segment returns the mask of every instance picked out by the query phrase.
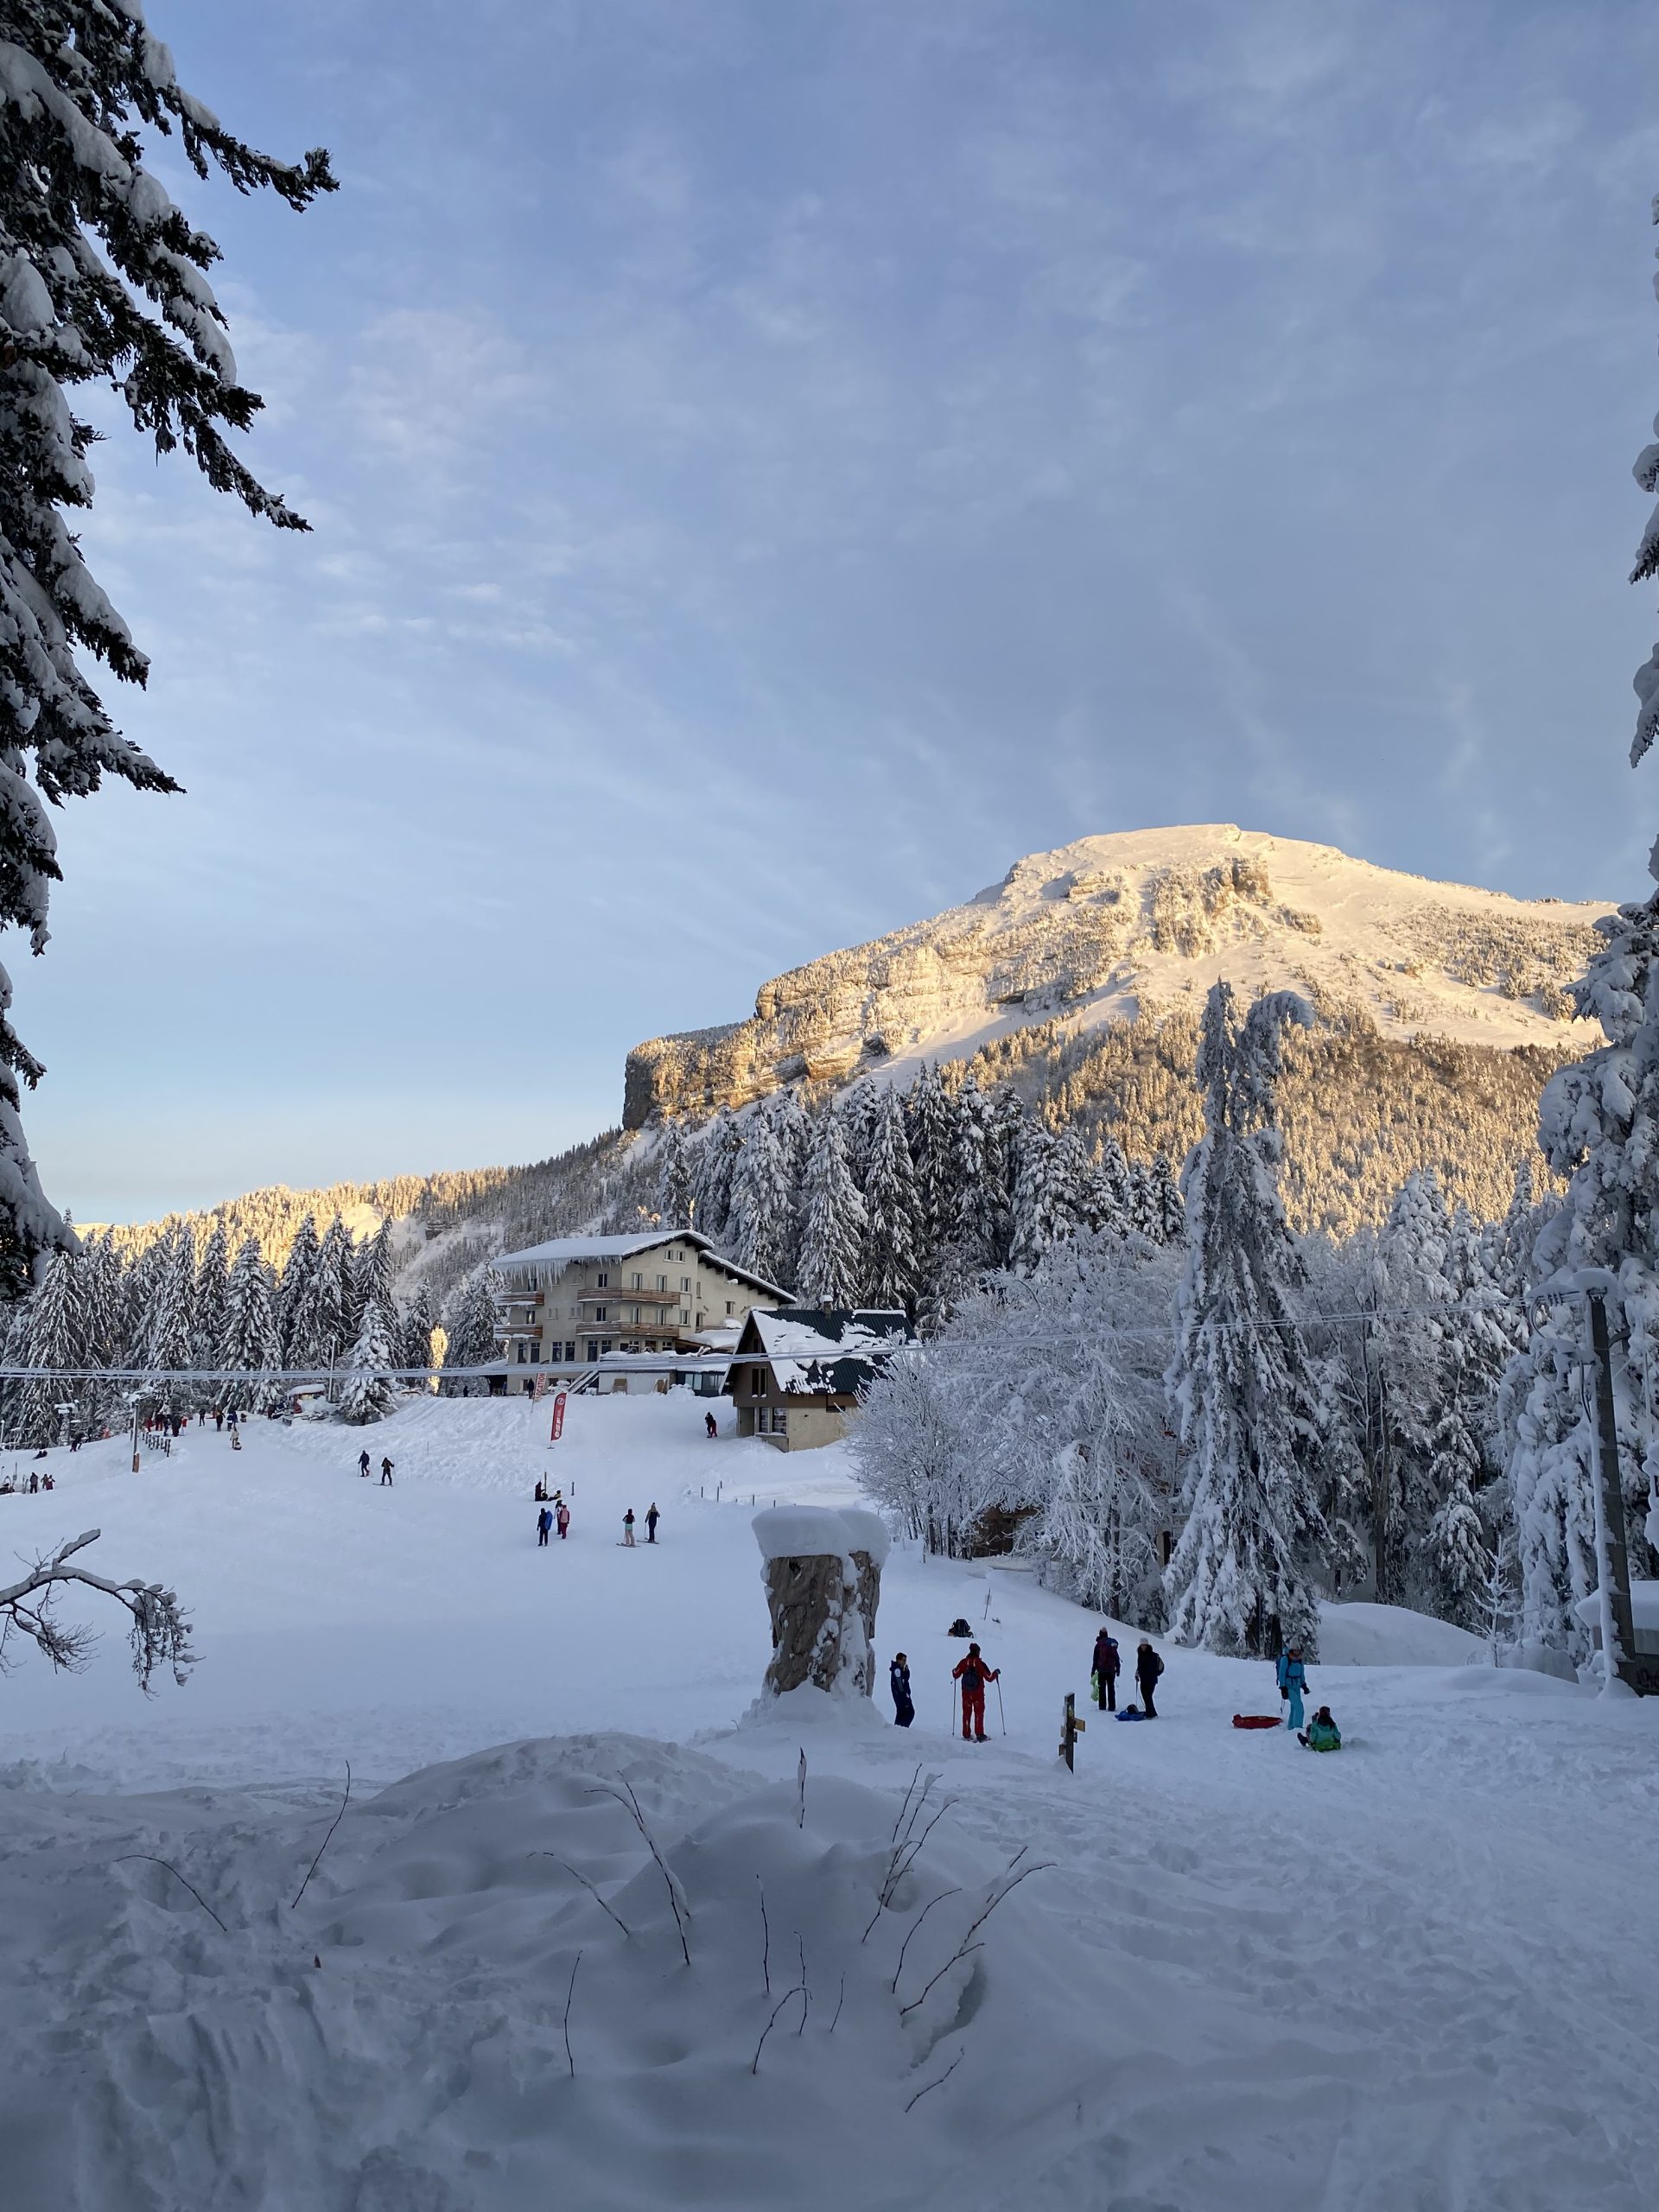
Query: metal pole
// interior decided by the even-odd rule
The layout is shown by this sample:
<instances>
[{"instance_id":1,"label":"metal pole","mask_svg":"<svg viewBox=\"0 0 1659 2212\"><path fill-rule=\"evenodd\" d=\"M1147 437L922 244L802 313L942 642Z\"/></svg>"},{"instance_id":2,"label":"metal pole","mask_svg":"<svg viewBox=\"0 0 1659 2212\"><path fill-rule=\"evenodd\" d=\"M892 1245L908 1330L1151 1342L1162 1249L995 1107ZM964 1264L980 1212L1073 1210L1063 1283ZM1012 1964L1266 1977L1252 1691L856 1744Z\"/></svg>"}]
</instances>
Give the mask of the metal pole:
<instances>
[{"instance_id":1,"label":"metal pole","mask_svg":"<svg viewBox=\"0 0 1659 2212\"><path fill-rule=\"evenodd\" d=\"M1075 1771L1074 1756L1076 1726L1075 1704L1075 1694L1067 1692L1065 1696L1063 1730L1063 1751L1069 1771Z\"/></svg>"},{"instance_id":2,"label":"metal pole","mask_svg":"<svg viewBox=\"0 0 1659 2212\"><path fill-rule=\"evenodd\" d=\"M1593 1289L1586 1291L1595 1376L1596 1492L1601 1631L1606 1679L1625 1675L1636 1657L1624 1502L1620 1476L1609 1333L1604 1292Z\"/></svg>"}]
</instances>

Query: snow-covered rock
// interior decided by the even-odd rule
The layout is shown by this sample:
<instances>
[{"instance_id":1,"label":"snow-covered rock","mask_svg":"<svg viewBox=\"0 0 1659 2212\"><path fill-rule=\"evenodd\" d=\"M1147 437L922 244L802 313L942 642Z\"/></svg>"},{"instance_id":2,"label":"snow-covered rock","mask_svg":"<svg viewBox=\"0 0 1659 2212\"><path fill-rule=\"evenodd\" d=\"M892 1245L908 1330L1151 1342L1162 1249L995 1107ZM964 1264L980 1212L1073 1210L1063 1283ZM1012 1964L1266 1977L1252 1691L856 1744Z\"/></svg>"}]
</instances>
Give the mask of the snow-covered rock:
<instances>
[{"instance_id":1,"label":"snow-covered rock","mask_svg":"<svg viewBox=\"0 0 1659 2212\"><path fill-rule=\"evenodd\" d=\"M625 1122L638 1128L652 1112L740 1105L793 1080L839 1081L874 1071L906 1077L923 1059L958 1058L1010 1031L1059 1017L1077 1030L1134 1016L1144 1007L1197 1001L1220 975L1245 990L1291 987L1367 1011L1385 1037L1433 1036L1491 1046L1558 1044L1575 1033L1564 988L1581 974L1604 904L1532 901L1387 870L1325 846L1220 824L1170 828L1091 837L1017 861L1001 883L943 913L810 963L761 985L749 1020L643 1042L628 1057Z\"/></svg>"}]
</instances>

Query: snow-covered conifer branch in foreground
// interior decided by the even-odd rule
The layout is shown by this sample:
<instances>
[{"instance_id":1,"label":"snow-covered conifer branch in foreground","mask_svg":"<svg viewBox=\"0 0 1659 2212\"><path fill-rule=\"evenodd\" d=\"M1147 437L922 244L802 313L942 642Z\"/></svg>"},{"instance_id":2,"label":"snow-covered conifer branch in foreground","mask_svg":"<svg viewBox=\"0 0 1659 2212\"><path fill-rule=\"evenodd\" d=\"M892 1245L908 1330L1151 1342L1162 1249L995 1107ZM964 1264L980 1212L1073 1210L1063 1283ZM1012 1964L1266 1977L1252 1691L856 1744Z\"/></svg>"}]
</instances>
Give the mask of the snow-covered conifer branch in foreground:
<instances>
[{"instance_id":1,"label":"snow-covered conifer branch in foreground","mask_svg":"<svg viewBox=\"0 0 1659 2212\"><path fill-rule=\"evenodd\" d=\"M95 1528L64 1542L37 1561L20 1580L0 1590L0 1667L4 1665L6 1645L14 1633L29 1637L54 1668L74 1670L85 1663L93 1640L92 1631L59 1621L53 1608L62 1586L77 1583L117 1600L130 1614L133 1669L146 1693L156 1667L170 1668L176 1683L182 1685L196 1656L189 1646L190 1626L175 1593L161 1585L132 1579L118 1584L71 1561L86 1548L99 1540L101 1532Z\"/></svg>"}]
</instances>

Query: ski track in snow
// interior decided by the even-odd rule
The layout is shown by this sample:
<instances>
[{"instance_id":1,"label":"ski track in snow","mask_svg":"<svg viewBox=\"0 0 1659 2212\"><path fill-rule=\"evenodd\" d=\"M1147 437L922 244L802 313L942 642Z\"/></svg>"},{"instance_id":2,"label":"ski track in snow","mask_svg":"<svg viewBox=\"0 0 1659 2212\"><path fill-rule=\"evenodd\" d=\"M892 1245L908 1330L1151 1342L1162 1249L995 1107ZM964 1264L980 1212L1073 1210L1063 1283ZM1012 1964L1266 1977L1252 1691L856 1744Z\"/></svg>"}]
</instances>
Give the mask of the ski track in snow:
<instances>
[{"instance_id":1,"label":"ski track in snow","mask_svg":"<svg viewBox=\"0 0 1659 2212\"><path fill-rule=\"evenodd\" d=\"M1659 2140L1649 2082L1657 1905L1635 1868L1659 1809L1659 1711L1479 1664L1315 1667L1312 1701L1333 1705L1347 1747L1315 1758L1282 1732L1234 1732L1231 1713L1276 1709L1270 1670L1167 1647L1158 1722L1123 1726L1092 1712L1072 1777L1052 1758L1063 1692L1085 1689L1095 1619L1008 1570L889 1560L877 1643L910 1653L919 1720L907 1736L864 1710L751 1714L768 1646L749 1502L838 1504L855 1495L842 1448L794 1455L702 1434L702 1402L678 1395L572 1402L564 1440L548 1449L545 1406L426 1401L368 1431L251 1421L239 1454L209 1427L130 1474L124 1441L54 1455L54 1496L0 1498L7 1548L25 1555L97 1524L99 1572L166 1577L194 1614L201 1663L188 1686L141 1699L114 1635L74 1679L24 1659L0 1691L0 2152L8 2212L242 2205L409 2212L563 2205L876 2205L1134 2212L1633 2212L1649 2202ZM957 1800L912 1878L911 1916L951 1878L970 1887L1021 1849L1053 1862L993 1918L978 1971L955 1969L923 2042L899 2037L835 1888L921 1762ZM791 2012L747 2072L770 2002L755 1988L754 1872L774 1899L773 1992L795 1980L795 1948L853 1961L849 2017L830 2040L823 1988L799 2038ZM663 1886L620 1808L584 1794L594 1776L633 1774L647 1817L691 1872L698 1994L687 2006ZM967 1751L950 1738L949 1621L961 1611L1003 1669L1008 1737ZM1359 1643L1445 1651L1444 1626L1356 1610ZM537 1550L531 1488L544 1469L574 1497L571 1540ZM550 1834L642 1930L626 1946L589 1896L537 1853ZM286 1906L338 1805L347 1758L353 1800L298 1915ZM588 2039L569 2082L560 2024L574 1944L583 1947L572 2017ZM162 1868L115 1861L130 1850L173 1859L228 1923L226 1937ZM621 1511L663 1507L662 1543L620 1548ZM789 1811L803 1742L811 1817L797 1836ZM958 2071L905 2112L959 2050ZM71 1592L68 1616L110 1625Z\"/></svg>"}]
</instances>

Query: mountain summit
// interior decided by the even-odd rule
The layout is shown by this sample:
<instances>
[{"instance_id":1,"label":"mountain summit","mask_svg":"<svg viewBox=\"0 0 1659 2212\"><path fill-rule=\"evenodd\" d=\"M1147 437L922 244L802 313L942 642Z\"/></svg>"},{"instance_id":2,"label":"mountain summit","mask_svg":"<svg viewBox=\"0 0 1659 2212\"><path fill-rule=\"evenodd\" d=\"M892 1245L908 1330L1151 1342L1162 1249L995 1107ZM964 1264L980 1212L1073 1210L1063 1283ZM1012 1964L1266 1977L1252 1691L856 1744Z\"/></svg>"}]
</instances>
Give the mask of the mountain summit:
<instances>
[{"instance_id":1,"label":"mountain summit","mask_svg":"<svg viewBox=\"0 0 1659 2212\"><path fill-rule=\"evenodd\" d=\"M923 1060L957 1059L1034 1023L1057 1023L1071 1033L1193 1003L1223 976L1243 990L1294 987L1321 1006L1363 1014L1383 1037L1497 1047L1563 1046L1577 1031L1565 989L1582 971L1605 902L1529 901L1380 868L1327 846L1212 823L1092 836L1017 861L1001 882L945 912L815 960L761 985L750 1020L643 1042L627 1058L624 1124L638 1128L656 1111L702 1113L741 1104L801 1078L838 1084L874 1069L903 1077Z\"/></svg>"}]
</instances>

